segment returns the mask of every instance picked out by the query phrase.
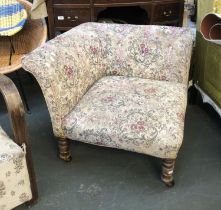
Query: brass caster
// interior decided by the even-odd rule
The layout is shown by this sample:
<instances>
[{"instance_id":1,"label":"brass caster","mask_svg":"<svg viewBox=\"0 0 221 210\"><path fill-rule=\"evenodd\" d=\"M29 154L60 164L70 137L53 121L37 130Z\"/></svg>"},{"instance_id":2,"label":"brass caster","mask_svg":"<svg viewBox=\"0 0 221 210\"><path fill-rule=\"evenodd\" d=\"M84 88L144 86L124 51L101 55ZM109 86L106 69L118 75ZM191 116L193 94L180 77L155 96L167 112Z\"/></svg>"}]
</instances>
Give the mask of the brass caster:
<instances>
[{"instance_id":1,"label":"brass caster","mask_svg":"<svg viewBox=\"0 0 221 210\"><path fill-rule=\"evenodd\" d=\"M72 160L72 156L71 155L67 156L64 156L60 154L59 157L61 159L66 162L71 162Z\"/></svg>"}]
</instances>

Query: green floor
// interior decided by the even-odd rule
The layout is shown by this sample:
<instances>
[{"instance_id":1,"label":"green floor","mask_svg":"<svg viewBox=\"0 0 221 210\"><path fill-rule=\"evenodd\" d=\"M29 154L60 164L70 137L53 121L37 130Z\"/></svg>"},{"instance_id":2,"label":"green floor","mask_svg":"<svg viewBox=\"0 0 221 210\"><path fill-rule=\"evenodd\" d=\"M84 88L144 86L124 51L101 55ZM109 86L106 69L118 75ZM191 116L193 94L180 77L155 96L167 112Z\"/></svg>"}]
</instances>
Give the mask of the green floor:
<instances>
[{"instance_id":1,"label":"green floor","mask_svg":"<svg viewBox=\"0 0 221 210\"><path fill-rule=\"evenodd\" d=\"M179 154L177 161L175 175L175 180L176 184L174 188L167 188L160 180L160 161L152 157L120 150L104 148L76 142L72 143L71 147L73 159L72 163L65 163L57 158L56 142L54 140L50 121L47 109L41 92L37 84L32 81L27 75L23 75L23 83L27 94L28 100L31 110L31 114L27 116L29 128L29 133L31 142L39 192L39 200L37 204L30 209L36 210L148 210L221 210L221 120L214 111L207 106L192 105L188 106L186 120L185 135L184 142ZM11 134L9 124L5 107L0 97L0 120L1 124L6 131ZM22 210L27 209L24 205L15 209Z\"/></svg>"}]
</instances>

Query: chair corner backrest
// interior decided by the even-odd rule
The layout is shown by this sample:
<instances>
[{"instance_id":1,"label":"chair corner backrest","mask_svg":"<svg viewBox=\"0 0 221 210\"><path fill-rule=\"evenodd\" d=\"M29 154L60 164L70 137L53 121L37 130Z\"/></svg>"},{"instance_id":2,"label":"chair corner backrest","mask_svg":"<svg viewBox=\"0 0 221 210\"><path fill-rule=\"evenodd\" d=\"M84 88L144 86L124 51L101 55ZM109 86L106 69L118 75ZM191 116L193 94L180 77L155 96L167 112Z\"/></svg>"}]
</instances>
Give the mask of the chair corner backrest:
<instances>
[{"instance_id":1,"label":"chair corner backrest","mask_svg":"<svg viewBox=\"0 0 221 210\"><path fill-rule=\"evenodd\" d=\"M108 76L109 75L130 76L156 80L163 80L187 84L189 72L193 40L191 32L188 28L184 28L165 26L148 25L146 26L109 24L100 25L95 23L94 27L98 37L102 44L102 60L103 68L105 68Z\"/></svg>"}]
</instances>

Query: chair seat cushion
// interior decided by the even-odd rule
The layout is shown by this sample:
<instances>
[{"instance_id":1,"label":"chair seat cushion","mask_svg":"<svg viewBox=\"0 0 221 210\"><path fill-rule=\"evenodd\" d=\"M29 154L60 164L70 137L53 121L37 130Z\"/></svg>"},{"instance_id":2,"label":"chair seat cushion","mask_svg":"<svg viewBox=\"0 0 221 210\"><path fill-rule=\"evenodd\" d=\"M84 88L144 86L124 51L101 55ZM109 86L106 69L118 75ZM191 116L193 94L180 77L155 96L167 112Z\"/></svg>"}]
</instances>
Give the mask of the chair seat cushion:
<instances>
[{"instance_id":1,"label":"chair seat cushion","mask_svg":"<svg viewBox=\"0 0 221 210\"><path fill-rule=\"evenodd\" d=\"M29 175L28 173L25 155L26 153L24 148L24 150L9 138L0 125L0 209L5 209L3 210L11 209L25 202L31 200L32 196L30 185Z\"/></svg>"},{"instance_id":2,"label":"chair seat cushion","mask_svg":"<svg viewBox=\"0 0 221 210\"><path fill-rule=\"evenodd\" d=\"M178 83L137 78L133 77L113 76L109 76L101 79L92 86L75 107L63 120L63 127L67 138L97 145L122 149L150 155L162 158L175 158L183 140L184 121L187 99L187 90L186 85Z\"/></svg>"}]
</instances>

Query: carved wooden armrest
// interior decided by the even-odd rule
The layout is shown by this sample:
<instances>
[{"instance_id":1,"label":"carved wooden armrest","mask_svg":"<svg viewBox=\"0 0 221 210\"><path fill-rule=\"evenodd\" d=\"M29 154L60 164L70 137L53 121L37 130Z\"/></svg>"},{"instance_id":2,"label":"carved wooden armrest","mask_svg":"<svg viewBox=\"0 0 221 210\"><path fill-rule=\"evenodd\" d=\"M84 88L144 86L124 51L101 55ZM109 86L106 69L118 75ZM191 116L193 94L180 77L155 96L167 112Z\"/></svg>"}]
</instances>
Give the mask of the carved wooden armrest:
<instances>
[{"instance_id":1,"label":"carved wooden armrest","mask_svg":"<svg viewBox=\"0 0 221 210\"><path fill-rule=\"evenodd\" d=\"M28 139L27 130L24 107L20 96L18 91L15 85L14 84L7 76L0 74L0 91L4 98L4 100L6 104L10 119L11 126L13 131L15 143L16 142L20 147L24 142L26 146L26 158L29 175L30 179L32 195L32 200L29 201L28 204L31 205L37 202L38 194L33 165L32 160L30 145Z\"/></svg>"}]
</instances>

